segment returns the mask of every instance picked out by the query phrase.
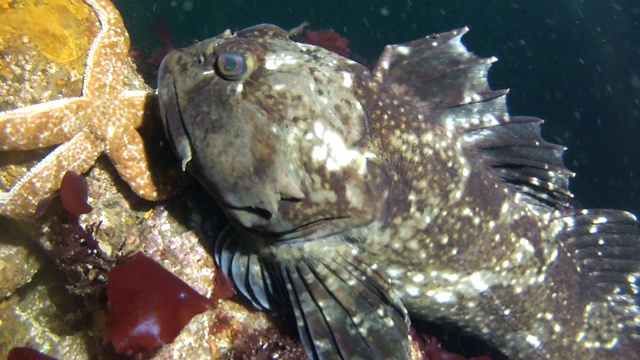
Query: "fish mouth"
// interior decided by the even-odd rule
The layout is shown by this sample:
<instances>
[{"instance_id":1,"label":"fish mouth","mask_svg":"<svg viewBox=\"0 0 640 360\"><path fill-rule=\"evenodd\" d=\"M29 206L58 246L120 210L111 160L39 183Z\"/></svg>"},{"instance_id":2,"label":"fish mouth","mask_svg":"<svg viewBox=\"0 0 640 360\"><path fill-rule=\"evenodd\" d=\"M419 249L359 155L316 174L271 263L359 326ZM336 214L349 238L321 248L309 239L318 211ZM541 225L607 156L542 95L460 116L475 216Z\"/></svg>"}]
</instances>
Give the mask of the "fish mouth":
<instances>
[{"instance_id":1,"label":"fish mouth","mask_svg":"<svg viewBox=\"0 0 640 360\"><path fill-rule=\"evenodd\" d=\"M272 212L266 209L262 208L249 206L243 207L227 207L227 211L231 217L237 220L243 227L250 228L257 227L266 226L273 217L274 216Z\"/></svg>"},{"instance_id":2,"label":"fish mouth","mask_svg":"<svg viewBox=\"0 0 640 360\"><path fill-rule=\"evenodd\" d=\"M292 224L281 216L280 213L273 213L268 210L257 207L247 206L245 207L225 207L225 211L227 215L237 227L248 233L265 238L277 238L278 242L303 240L312 237L323 237L332 234L334 226L328 225L335 222L340 222L348 219L348 217L340 216L325 217L305 222L301 224ZM293 200L294 203L300 200Z\"/></svg>"},{"instance_id":3,"label":"fish mouth","mask_svg":"<svg viewBox=\"0 0 640 360\"><path fill-rule=\"evenodd\" d=\"M266 200L261 202L261 204L243 206L234 204L233 201L225 200L223 205L229 217L236 221L239 226L248 229L261 229L270 228L274 225L273 222L279 222L277 218L280 218L279 211L285 203L296 203L301 201L301 199L293 198L282 198L278 200L272 198L273 201Z\"/></svg>"},{"instance_id":4,"label":"fish mouth","mask_svg":"<svg viewBox=\"0 0 640 360\"><path fill-rule=\"evenodd\" d=\"M211 194L220 194L217 198L226 211L229 217L235 220L242 227L252 229L263 229L275 231L289 230L293 227L285 221L283 214L295 208L307 198L300 184L292 181L288 178L284 177L273 181L254 186L243 186L245 191L237 189L221 192L215 191L215 185L211 183Z\"/></svg>"},{"instance_id":5,"label":"fish mouth","mask_svg":"<svg viewBox=\"0 0 640 360\"><path fill-rule=\"evenodd\" d=\"M270 221L277 213L281 203L297 203L303 200L300 198L292 198L281 198L279 201L278 208L273 208L271 209L253 206L237 206L227 205L227 209L232 212L236 215L240 215L245 214L249 217L254 217L258 220Z\"/></svg>"}]
</instances>

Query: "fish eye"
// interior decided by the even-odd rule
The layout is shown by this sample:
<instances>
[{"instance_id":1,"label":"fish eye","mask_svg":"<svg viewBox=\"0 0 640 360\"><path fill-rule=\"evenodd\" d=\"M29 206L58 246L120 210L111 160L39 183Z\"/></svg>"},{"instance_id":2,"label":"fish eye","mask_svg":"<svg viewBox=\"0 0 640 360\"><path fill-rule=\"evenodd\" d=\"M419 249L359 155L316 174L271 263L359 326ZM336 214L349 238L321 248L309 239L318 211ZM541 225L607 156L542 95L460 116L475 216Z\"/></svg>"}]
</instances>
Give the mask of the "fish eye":
<instances>
[{"instance_id":1,"label":"fish eye","mask_svg":"<svg viewBox=\"0 0 640 360\"><path fill-rule=\"evenodd\" d=\"M239 80L245 78L250 72L250 62L241 54L233 52L226 52L218 55L214 64L214 69L219 76L226 80Z\"/></svg>"}]
</instances>

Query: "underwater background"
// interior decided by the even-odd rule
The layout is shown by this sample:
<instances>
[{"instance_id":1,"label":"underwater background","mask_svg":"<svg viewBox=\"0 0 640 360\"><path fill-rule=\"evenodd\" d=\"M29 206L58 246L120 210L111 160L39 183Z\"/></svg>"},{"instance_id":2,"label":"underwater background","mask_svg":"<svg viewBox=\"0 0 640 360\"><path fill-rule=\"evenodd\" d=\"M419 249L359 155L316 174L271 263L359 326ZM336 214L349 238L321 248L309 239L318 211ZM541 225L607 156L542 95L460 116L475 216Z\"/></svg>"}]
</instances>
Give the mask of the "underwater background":
<instances>
[{"instance_id":1,"label":"underwater background","mask_svg":"<svg viewBox=\"0 0 640 360\"><path fill-rule=\"evenodd\" d=\"M560 0L552 1L530 0L414 0L398 1L364 0L317 1L255 0L114 0L131 35L132 45L148 56L163 46L153 30L159 15L163 20L175 46L185 45L217 35L226 29L235 30L265 22L289 29L308 21L312 30L331 28L349 40L350 52L374 63L385 45L406 42L433 33L469 26L472 30L462 39L467 48L480 56L495 56L500 60L491 68L490 81L493 88L510 88L508 102L511 115L532 115L544 119L543 132L545 139L568 146L565 156L565 165L577 174L571 183L571 190L585 208L617 208L640 214L640 3L636 0Z\"/></svg>"}]
</instances>

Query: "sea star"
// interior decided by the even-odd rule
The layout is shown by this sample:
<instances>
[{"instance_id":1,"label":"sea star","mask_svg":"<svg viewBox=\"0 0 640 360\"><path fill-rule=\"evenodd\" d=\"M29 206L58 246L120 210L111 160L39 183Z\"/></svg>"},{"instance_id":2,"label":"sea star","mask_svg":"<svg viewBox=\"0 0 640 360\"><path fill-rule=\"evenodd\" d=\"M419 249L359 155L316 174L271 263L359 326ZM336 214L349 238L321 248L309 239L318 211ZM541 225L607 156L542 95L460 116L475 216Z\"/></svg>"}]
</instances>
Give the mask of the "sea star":
<instances>
[{"instance_id":1,"label":"sea star","mask_svg":"<svg viewBox=\"0 0 640 360\"><path fill-rule=\"evenodd\" d=\"M42 148L60 144L16 183L8 193L0 193L0 214L16 218L27 216L33 213L38 202L58 189L63 176L68 170L83 174L93 165L100 154L106 153L120 175L140 197L150 200L157 200L166 197L174 187L162 183L171 175L162 179L150 170L150 160L141 137L136 130L155 115L156 96L135 71L128 54L130 41L121 16L109 0L84 0L96 14L100 25L100 30L93 40L87 55L81 96L62 99L8 111L0 112L0 150L26 150ZM163 175L173 174L164 170Z\"/></svg>"}]
</instances>

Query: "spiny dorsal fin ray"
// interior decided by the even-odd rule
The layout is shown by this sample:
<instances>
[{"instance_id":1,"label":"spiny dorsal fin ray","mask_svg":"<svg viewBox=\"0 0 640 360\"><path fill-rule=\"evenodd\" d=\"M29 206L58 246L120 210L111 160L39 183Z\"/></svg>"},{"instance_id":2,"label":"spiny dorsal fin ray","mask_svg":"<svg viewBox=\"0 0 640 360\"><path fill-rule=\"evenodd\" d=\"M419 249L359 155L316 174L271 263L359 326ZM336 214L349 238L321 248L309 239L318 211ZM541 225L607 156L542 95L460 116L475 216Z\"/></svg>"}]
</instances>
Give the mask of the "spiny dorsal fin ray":
<instances>
[{"instance_id":1,"label":"spiny dorsal fin ray","mask_svg":"<svg viewBox=\"0 0 640 360\"><path fill-rule=\"evenodd\" d=\"M574 214L570 214L555 220L563 222L562 229L557 238L558 242L573 259L578 270L583 276L585 289L597 289L594 296L599 297L593 301L608 301L614 304L616 308L620 310L618 320L635 339L640 339L640 225L634 215L623 211L609 210L582 210Z\"/></svg>"},{"instance_id":2,"label":"spiny dorsal fin ray","mask_svg":"<svg viewBox=\"0 0 640 360\"><path fill-rule=\"evenodd\" d=\"M509 117L506 104L506 90L491 90L488 83L487 73L495 58L480 58L469 52L461 42L461 38L469 29L465 28L433 35L409 43L387 46L373 72L375 77L398 96L416 103L420 107L426 121L437 122L461 139L466 154L475 161L479 162L500 178L513 191L520 192L531 204L554 208L572 206L572 196L568 188L568 180L573 174L563 166L562 157L564 147L546 142L541 138L539 125L543 120L531 117Z\"/></svg>"},{"instance_id":3,"label":"spiny dorsal fin ray","mask_svg":"<svg viewBox=\"0 0 640 360\"><path fill-rule=\"evenodd\" d=\"M435 34L407 43L395 45L388 45L383 52L373 72L376 78L387 85L399 96L416 103L427 111L431 111L453 107L472 100L470 96L475 93L481 96L475 100L494 98L501 95L505 91L493 91L489 87L485 79L488 69L495 58L482 59L467 51L460 41L461 37L467 32L468 28L463 28L444 33ZM470 98L465 102L465 96Z\"/></svg>"},{"instance_id":4,"label":"spiny dorsal fin ray","mask_svg":"<svg viewBox=\"0 0 640 360\"><path fill-rule=\"evenodd\" d=\"M466 132L462 138L463 142L472 152L470 154L487 166L514 190L528 196L531 201L539 205L570 207L573 202L572 195L568 189L569 179L574 174L564 167L562 160L563 146L546 142L540 135L540 125L543 120L533 117L512 117L509 122L492 126L482 127Z\"/></svg>"},{"instance_id":5,"label":"spiny dorsal fin ray","mask_svg":"<svg viewBox=\"0 0 640 360\"><path fill-rule=\"evenodd\" d=\"M408 323L406 311L389 287L382 276L373 274L374 270L356 259L347 260L338 254L333 254L321 261L316 259L303 259L295 264L282 265L281 272L287 288L297 321L302 340L307 346L309 357L313 359L406 359L409 355L407 338L408 332Z\"/></svg>"},{"instance_id":6,"label":"spiny dorsal fin ray","mask_svg":"<svg viewBox=\"0 0 640 360\"><path fill-rule=\"evenodd\" d=\"M571 207L573 201L568 186L573 173L564 167L562 157L565 147L544 141L540 134L540 124L543 120L533 117L509 117L504 96L486 101L464 105L444 111L441 119L451 131L462 132L460 139L467 155L484 165L513 189L523 194L532 204L553 207Z\"/></svg>"}]
</instances>

